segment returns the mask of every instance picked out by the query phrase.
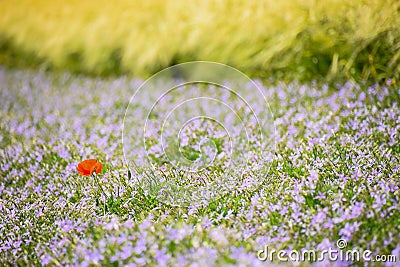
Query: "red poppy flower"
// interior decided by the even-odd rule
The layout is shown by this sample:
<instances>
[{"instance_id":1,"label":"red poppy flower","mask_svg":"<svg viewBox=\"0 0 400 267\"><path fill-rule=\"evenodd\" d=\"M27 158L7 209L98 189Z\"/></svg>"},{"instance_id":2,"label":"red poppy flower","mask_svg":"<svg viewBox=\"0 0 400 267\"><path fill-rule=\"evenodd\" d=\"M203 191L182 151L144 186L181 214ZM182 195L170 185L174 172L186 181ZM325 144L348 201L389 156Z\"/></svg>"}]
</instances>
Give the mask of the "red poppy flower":
<instances>
[{"instance_id":1,"label":"red poppy flower","mask_svg":"<svg viewBox=\"0 0 400 267\"><path fill-rule=\"evenodd\" d=\"M88 159L90 160L85 160L79 163L77 169L78 173L81 175L85 176L89 176L96 172L96 174L100 173L102 169L102 163L98 161L95 159Z\"/></svg>"}]
</instances>

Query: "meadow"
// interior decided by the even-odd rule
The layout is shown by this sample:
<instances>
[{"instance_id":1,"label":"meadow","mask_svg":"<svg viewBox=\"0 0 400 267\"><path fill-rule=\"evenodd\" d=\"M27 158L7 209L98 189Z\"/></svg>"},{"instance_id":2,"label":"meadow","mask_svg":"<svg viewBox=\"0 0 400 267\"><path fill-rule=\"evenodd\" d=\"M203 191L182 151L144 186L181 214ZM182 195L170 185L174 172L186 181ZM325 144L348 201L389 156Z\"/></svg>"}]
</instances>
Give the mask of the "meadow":
<instances>
[{"instance_id":1,"label":"meadow","mask_svg":"<svg viewBox=\"0 0 400 267\"><path fill-rule=\"evenodd\" d=\"M62 75L36 70L10 70L3 67L0 71L1 91L1 136L0 263L7 265L92 266L100 265L117 266L264 266L268 264L257 259L257 251L267 245L272 249L319 249L336 248L337 239L345 239L349 248L371 250L374 255L400 255L399 161L400 141L399 105L400 93L398 86L391 84L368 86L348 82L332 88L325 84L280 83L262 87L269 101L276 123L276 149L268 159L270 167L262 176L266 179L255 189L239 188L203 205L173 206L161 202L157 197L140 188L124 162L121 129L126 107L134 90L143 80L122 76L118 78L90 78L66 73ZM94 157L104 164L99 179L105 195L92 178L79 175L76 170L78 162ZM319 266L344 266L352 262L330 262L315 262ZM145 104L135 106L135 113L147 108ZM189 128L193 133L198 128ZM386 264L394 266L399 262Z\"/></svg>"},{"instance_id":2,"label":"meadow","mask_svg":"<svg viewBox=\"0 0 400 267\"><path fill-rule=\"evenodd\" d=\"M400 266L400 63L400 1L362 1L326 0L248 1L240 0L206 1L103 1L2 0L0 4L0 207L0 266L345 266ZM322 251L327 250L370 252L367 258L318 258L299 260L296 256L308 250ZM167 67L194 60L201 60L200 67L172 71ZM266 249L285 252L287 261L260 257ZM206 61L220 62L212 68ZM95 158L90 166L82 161Z\"/></svg>"}]
</instances>

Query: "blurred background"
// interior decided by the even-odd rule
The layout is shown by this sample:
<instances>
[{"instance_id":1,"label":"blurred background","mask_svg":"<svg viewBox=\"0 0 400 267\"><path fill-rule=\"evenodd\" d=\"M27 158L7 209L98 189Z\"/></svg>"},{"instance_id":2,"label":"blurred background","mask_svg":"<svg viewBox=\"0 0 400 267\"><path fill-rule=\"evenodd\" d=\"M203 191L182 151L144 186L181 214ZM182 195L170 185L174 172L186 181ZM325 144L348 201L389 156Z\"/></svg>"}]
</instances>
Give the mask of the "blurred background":
<instances>
[{"instance_id":1,"label":"blurred background","mask_svg":"<svg viewBox=\"0 0 400 267\"><path fill-rule=\"evenodd\" d=\"M339 0L288 0L284 1L260 0L214 0L192 1L170 0L121 0L109 1L101 0L91 1L71 0L61 1L39 0L1 0L0 5L0 64L12 67L37 67L103 76L126 74L142 77L146 77L166 67L182 62L197 60L217 61L231 65L253 77L298 80L329 80L346 79L365 80L375 82L397 77L400 72L400 1L384 0L357 1Z\"/></svg>"}]
</instances>

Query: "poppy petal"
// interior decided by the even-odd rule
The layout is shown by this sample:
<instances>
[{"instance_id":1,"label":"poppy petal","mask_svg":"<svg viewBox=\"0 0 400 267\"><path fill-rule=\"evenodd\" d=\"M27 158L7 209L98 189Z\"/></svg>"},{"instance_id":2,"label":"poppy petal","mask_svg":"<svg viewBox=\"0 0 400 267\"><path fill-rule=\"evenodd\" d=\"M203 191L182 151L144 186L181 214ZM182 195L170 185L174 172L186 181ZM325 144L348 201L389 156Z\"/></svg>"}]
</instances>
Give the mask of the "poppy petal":
<instances>
[{"instance_id":1,"label":"poppy petal","mask_svg":"<svg viewBox=\"0 0 400 267\"><path fill-rule=\"evenodd\" d=\"M91 166L90 171L91 176L94 172L95 170L95 165Z\"/></svg>"},{"instance_id":2,"label":"poppy petal","mask_svg":"<svg viewBox=\"0 0 400 267\"><path fill-rule=\"evenodd\" d=\"M101 173L102 169L102 163L101 162L97 162L95 166L96 174L97 174Z\"/></svg>"},{"instance_id":3,"label":"poppy petal","mask_svg":"<svg viewBox=\"0 0 400 267\"><path fill-rule=\"evenodd\" d=\"M90 170L92 167L93 166L96 164L97 160L95 159L88 159L90 160L86 160L81 162L86 170Z\"/></svg>"},{"instance_id":4,"label":"poppy petal","mask_svg":"<svg viewBox=\"0 0 400 267\"><path fill-rule=\"evenodd\" d=\"M89 176L90 174L90 172L86 169L85 169L84 165L80 163L77 168L78 173L81 175L85 176Z\"/></svg>"},{"instance_id":5,"label":"poppy petal","mask_svg":"<svg viewBox=\"0 0 400 267\"><path fill-rule=\"evenodd\" d=\"M85 176L89 176L93 174L96 170L96 173L100 173L102 169L102 165L101 162L100 162L95 159L89 159L83 161L78 164L77 170L79 174Z\"/></svg>"}]
</instances>

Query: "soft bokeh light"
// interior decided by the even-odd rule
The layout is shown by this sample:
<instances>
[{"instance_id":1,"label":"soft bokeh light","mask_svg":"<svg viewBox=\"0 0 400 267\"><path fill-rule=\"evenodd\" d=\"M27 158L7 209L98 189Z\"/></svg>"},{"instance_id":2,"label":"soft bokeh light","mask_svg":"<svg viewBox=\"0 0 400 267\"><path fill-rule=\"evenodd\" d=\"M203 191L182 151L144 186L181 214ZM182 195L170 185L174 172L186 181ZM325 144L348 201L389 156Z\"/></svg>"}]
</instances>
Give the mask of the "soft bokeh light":
<instances>
[{"instance_id":1,"label":"soft bokeh light","mask_svg":"<svg viewBox=\"0 0 400 267\"><path fill-rule=\"evenodd\" d=\"M135 75L146 76L170 65L191 60L207 60L225 63L238 68L253 76L265 76L271 73L280 73L297 78L314 78L319 75L333 77L339 74L350 76L358 75L364 78L387 78L399 71L400 18L398 1L373 0L368 2L339 0L316 1L312 0L299 0L277 1L268 0L256 1L237 0L233 1L176 1L172 0L130 1L126 0L106 1L41 1L23 0L17 1L0 1L0 9L4 13L0 17L0 34L4 54L23 57L20 61L26 61L28 57L41 60L52 66L77 71L99 74L130 72Z\"/></svg>"}]
</instances>

